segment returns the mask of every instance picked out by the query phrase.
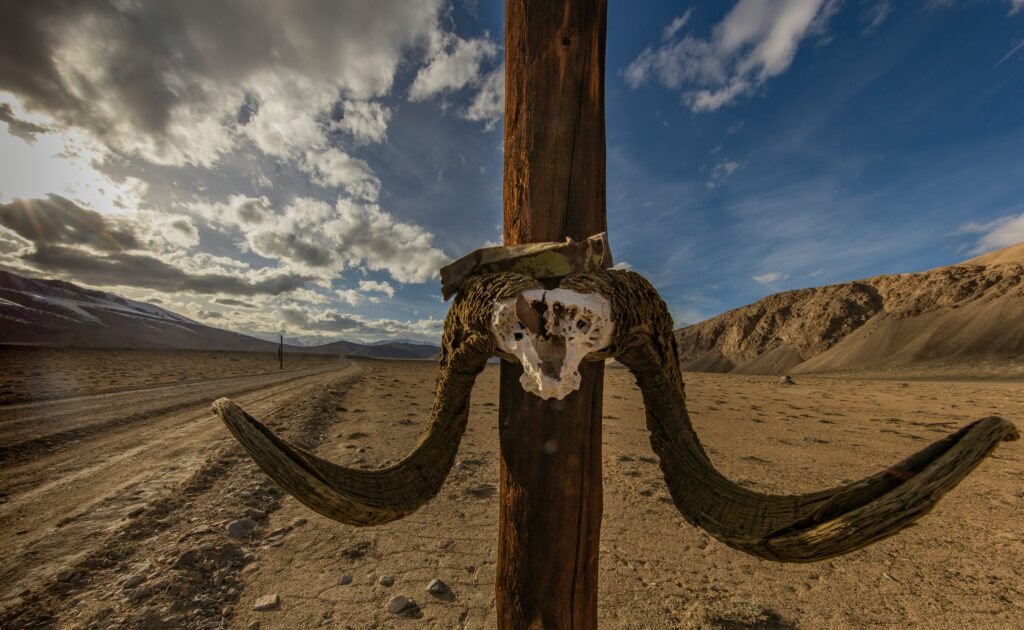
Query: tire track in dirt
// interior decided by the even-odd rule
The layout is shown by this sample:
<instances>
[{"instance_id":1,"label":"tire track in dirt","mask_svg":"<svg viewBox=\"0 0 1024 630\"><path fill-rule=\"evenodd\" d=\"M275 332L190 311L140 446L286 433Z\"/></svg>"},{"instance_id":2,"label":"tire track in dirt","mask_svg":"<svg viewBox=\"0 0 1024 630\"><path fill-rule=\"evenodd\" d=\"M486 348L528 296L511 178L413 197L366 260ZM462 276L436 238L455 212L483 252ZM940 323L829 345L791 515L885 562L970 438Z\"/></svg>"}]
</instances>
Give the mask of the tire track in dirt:
<instances>
[{"instance_id":1,"label":"tire track in dirt","mask_svg":"<svg viewBox=\"0 0 1024 630\"><path fill-rule=\"evenodd\" d=\"M9 543L0 571L0 607L7 608L19 594L51 579L60 567L72 564L91 553L111 533L125 525L129 514L159 500L196 474L206 460L233 445L227 432L208 408L211 401L227 393L261 416L281 416L282 407L304 396L316 387L357 378L359 367L351 362L339 368L293 374L265 387L265 378L239 379L228 389L223 382L185 392L176 386L153 408L149 402L117 394L122 406L107 407L107 419L93 424L106 429L94 431L87 439L70 441L63 450L41 454L18 465L2 467L3 502L0 506L0 536ZM153 394L150 388L136 394L142 400Z\"/></svg>"},{"instance_id":2,"label":"tire track in dirt","mask_svg":"<svg viewBox=\"0 0 1024 630\"><path fill-rule=\"evenodd\" d=\"M167 414L221 396L237 396L263 388L336 370L338 366L290 372L231 377L203 382L156 387L149 386L128 392L107 393L15 405L3 409L3 418L0 422L0 469L20 461L38 458L41 451L53 451L67 443L141 421L154 415ZM110 413L115 408L119 410L115 416Z\"/></svg>"}]
</instances>

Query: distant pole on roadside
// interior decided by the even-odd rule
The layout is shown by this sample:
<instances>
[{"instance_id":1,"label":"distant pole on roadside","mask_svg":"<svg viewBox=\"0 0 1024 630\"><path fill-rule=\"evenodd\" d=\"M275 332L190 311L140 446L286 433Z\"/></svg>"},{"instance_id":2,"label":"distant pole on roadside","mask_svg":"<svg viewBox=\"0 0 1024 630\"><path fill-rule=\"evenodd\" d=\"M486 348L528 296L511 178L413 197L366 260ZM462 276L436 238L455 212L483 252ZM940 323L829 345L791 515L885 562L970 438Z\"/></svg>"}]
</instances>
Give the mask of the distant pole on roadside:
<instances>
[{"instance_id":1,"label":"distant pole on roadside","mask_svg":"<svg viewBox=\"0 0 1024 630\"><path fill-rule=\"evenodd\" d=\"M284 352L283 339L283 335L281 335L280 338L278 351L279 367L283 371L283 360Z\"/></svg>"}]
</instances>

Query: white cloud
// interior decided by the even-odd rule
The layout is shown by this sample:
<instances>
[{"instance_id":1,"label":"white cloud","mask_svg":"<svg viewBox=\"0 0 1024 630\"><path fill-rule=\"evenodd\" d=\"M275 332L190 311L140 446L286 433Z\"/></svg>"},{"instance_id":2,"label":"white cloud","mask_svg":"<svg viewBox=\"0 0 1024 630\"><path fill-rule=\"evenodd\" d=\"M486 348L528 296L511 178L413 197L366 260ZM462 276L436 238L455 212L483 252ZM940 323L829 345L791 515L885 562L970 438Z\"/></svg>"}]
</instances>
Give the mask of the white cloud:
<instances>
[{"instance_id":1,"label":"white cloud","mask_svg":"<svg viewBox=\"0 0 1024 630\"><path fill-rule=\"evenodd\" d=\"M328 311L314 311L294 303L280 307L277 312L278 317L277 328L295 334L317 335L317 333L342 334L348 339L365 340L399 336L436 341L443 327L443 320L430 317L418 320L370 319L359 315Z\"/></svg>"},{"instance_id":2,"label":"white cloud","mask_svg":"<svg viewBox=\"0 0 1024 630\"><path fill-rule=\"evenodd\" d=\"M778 272L770 272L764 274L752 276L752 279L761 284L770 284L784 280L788 278L790 274Z\"/></svg>"},{"instance_id":3,"label":"white cloud","mask_svg":"<svg viewBox=\"0 0 1024 630\"><path fill-rule=\"evenodd\" d=\"M995 65L997 67L1005 62L1011 58L1020 50L1024 47L1024 39L1021 39L1018 43L1011 48ZM1020 1L1024 2L1024 0Z\"/></svg>"},{"instance_id":4,"label":"white cloud","mask_svg":"<svg viewBox=\"0 0 1024 630\"><path fill-rule=\"evenodd\" d=\"M331 108L338 95L338 87L300 75L289 75L268 71L255 76L246 84L244 93L255 99L256 111L246 123L239 126L240 132L253 141L257 148L269 155L286 159L299 155L306 150L323 144L323 133L317 118Z\"/></svg>"},{"instance_id":5,"label":"white cloud","mask_svg":"<svg viewBox=\"0 0 1024 630\"><path fill-rule=\"evenodd\" d=\"M392 114L391 110L377 102L347 100L343 103L341 120L333 124L333 127L349 134L358 142L365 143L378 143L387 140L387 130Z\"/></svg>"},{"instance_id":6,"label":"white cloud","mask_svg":"<svg viewBox=\"0 0 1024 630\"><path fill-rule=\"evenodd\" d=\"M867 15L871 20L869 24L863 29L862 34L869 35L877 31L886 20L893 9L891 2L887 0L881 0L877 2L868 10Z\"/></svg>"},{"instance_id":7,"label":"white cloud","mask_svg":"<svg viewBox=\"0 0 1024 630\"><path fill-rule=\"evenodd\" d=\"M710 178L706 184L707 189L712 189L716 188L724 182L739 166L739 162L723 159L713 167Z\"/></svg>"},{"instance_id":8,"label":"white cloud","mask_svg":"<svg viewBox=\"0 0 1024 630\"><path fill-rule=\"evenodd\" d=\"M437 37L430 63L419 71L409 91L409 99L413 101L423 101L443 92L458 90L479 80L481 72L481 64L497 55L498 47L488 37L463 39L453 34L444 34Z\"/></svg>"},{"instance_id":9,"label":"white cloud","mask_svg":"<svg viewBox=\"0 0 1024 630\"><path fill-rule=\"evenodd\" d=\"M381 185L379 180L365 161L350 156L339 148L330 148L323 151L308 151L300 167L310 175L313 182L325 187L338 188L357 198L375 202L379 195Z\"/></svg>"},{"instance_id":10,"label":"white cloud","mask_svg":"<svg viewBox=\"0 0 1024 630\"><path fill-rule=\"evenodd\" d=\"M674 37L678 31L684 27L688 22L694 9L691 7L685 11L682 15L676 18L666 26L663 32L663 39L668 40Z\"/></svg>"},{"instance_id":11,"label":"white cloud","mask_svg":"<svg viewBox=\"0 0 1024 630\"><path fill-rule=\"evenodd\" d=\"M461 115L468 120L485 123L485 128L489 131L493 129L504 113L505 90L505 67L504 63L485 78L479 91L470 104Z\"/></svg>"},{"instance_id":12,"label":"white cloud","mask_svg":"<svg viewBox=\"0 0 1024 630\"><path fill-rule=\"evenodd\" d=\"M10 122L0 134L0 153L3 157L3 166L0 170L0 202L8 202L16 198L28 199L41 198L51 193L56 193L94 210L106 213L122 213L138 208L148 186L142 181L131 177L115 180L97 168L109 155L108 150L87 134L77 131L58 133L51 127L53 120L47 117L27 115L12 94L0 93L0 103L7 103L15 121L29 121L46 129L35 133L30 138L13 136Z\"/></svg>"},{"instance_id":13,"label":"white cloud","mask_svg":"<svg viewBox=\"0 0 1024 630\"><path fill-rule=\"evenodd\" d=\"M622 73L629 87L636 88L653 78L669 89L682 89L684 99L694 111L713 111L731 103L741 96L749 95L789 67L802 40L810 34L823 32L829 19L838 8L838 0L777 0L773 2L758 0L740 0L719 24L714 27L710 39L700 39L688 35L679 40L644 50Z\"/></svg>"},{"instance_id":14,"label":"white cloud","mask_svg":"<svg viewBox=\"0 0 1024 630\"><path fill-rule=\"evenodd\" d=\"M433 245L434 235L416 224L399 221L376 205L340 196L334 206L317 199L300 197L280 211L274 209L265 197L232 196L227 202L214 204L191 204L190 211L215 223L240 230L246 244L254 252L290 269L327 278L347 268L365 268L372 271L385 271L400 283L423 283L437 276L439 267L448 262L448 257ZM387 282L365 281L359 285L362 292L380 292L392 297L394 290Z\"/></svg>"},{"instance_id":15,"label":"white cloud","mask_svg":"<svg viewBox=\"0 0 1024 630\"><path fill-rule=\"evenodd\" d=\"M256 198L236 194L230 196L226 202L212 203L192 203L185 205L189 210L211 222L218 224L246 228L268 223L274 220L274 209L269 199L264 196Z\"/></svg>"},{"instance_id":16,"label":"white cloud","mask_svg":"<svg viewBox=\"0 0 1024 630\"><path fill-rule=\"evenodd\" d=\"M183 0L170 8L161 3L118 2L47 7L30 2L19 8L21 18L4 37L26 41L24 57L8 78L31 108L50 112L61 124L86 130L114 150L139 155L155 163L211 165L233 148L240 137L251 137L260 148L274 155L295 152L295 147L317 136L316 123L339 98L365 100L383 96L391 90L397 69L408 53L447 36L439 20L443 0L374 0L268 0L255 11L247 0L222 0L212 13L205 1Z\"/></svg>"},{"instance_id":17,"label":"white cloud","mask_svg":"<svg viewBox=\"0 0 1024 630\"><path fill-rule=\"evenodd\" d=\"M972 251L973 254L980 254L999 249L1024 242L1024 212L1018 215L1009 215L985 223L969 222L962 225L954 231L955 235L975 234L979 235Z\"/></svg>"},{"instance_id":18,"label":"white cloud","mask_svg":"<svg viewBox=\"0 0 1024 630\"><path fill-rule=\"evenodd\" d=\"M334 292L342 302L355 306L359 304L363 301L363 297L356 289L341 289Z\"/></svg>"},{"instance_id":19,"label":"white cloud","mask_svg":"<svg viewBox=\"0 0 1024 630\"><path fill-rule=\"evenodd\" d=\"M377 281L364 281L359 281L359 290L363 292L370 292L385 293L390 299L395 295L395 290L389 283Z\"/></svg>"},{"instance_id":20,"label":"white cloud","mask_svg":"<svg viewBox=\"0 0 1024 630\"><path fill-rule=\"evenodd\" d=\"M1024 10L1024 0L1010 0L1011 5L1010 14L1011 15L1015 14L1023 10Z\"/></svg>"},{"instance_id":21,"label":"white cloud","mask_svg":"<svg viewBox=\"0 0 1024 630\"><path fill-rule=\"evenodd\" d=\"M433 245L433 234L414 224L396 221L393 216L373 204L358 204L340 197L334 209L333 219L321 226L322 231L331 241L337 253L348 266L364 265L371 270L386 270L396 281L404 283L421 283L437 277L439 268L448 261L448 257Z\"/></svg>"}]
</instances>

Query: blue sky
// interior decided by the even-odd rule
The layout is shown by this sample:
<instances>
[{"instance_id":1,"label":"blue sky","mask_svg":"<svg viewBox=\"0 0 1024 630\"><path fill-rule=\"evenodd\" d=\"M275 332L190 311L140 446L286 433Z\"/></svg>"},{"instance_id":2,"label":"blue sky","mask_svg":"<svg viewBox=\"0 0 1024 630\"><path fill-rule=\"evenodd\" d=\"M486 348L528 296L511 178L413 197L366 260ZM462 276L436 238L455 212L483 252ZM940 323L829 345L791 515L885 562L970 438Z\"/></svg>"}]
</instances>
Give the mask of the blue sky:
<instances>
[{"instance_id":1,"label":"blue sky","mask_svg":"<svg viewBox=\"0 0 1024 630\"><path fill-rule=\"evenodd\" d=\"M437 266L501 237L503 2L382 1L373 3L276 0L258 12L242 0L223 1L215 11L198 2L91 5L74 9L24 2L5 20L0 81L0 265L21 273L62 278L152 301L213 325L316 342L329 339L436 338L447 306L438 299ZM694 322L782 290L937 267L1024 240L1024 3L1019 0L903 2L867 0L744 0L737 2L610 2L607 50L608 219L614 255L655 282L679 322Z\"/></svg>"}]
</instances>

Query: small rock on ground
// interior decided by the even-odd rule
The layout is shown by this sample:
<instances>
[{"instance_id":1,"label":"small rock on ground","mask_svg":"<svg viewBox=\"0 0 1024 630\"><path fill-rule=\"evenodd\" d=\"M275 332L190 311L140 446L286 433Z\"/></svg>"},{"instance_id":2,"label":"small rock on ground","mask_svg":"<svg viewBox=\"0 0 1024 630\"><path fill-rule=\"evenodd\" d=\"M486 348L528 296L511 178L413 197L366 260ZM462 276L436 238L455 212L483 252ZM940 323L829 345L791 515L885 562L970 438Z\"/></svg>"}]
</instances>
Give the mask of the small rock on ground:
<instances>
[{"instance_id":1,"label":"small rock on ground","mask_svg":"<svg viewBox=\"0 0 1024 630\"><path fill-rule=\"evenodd\" d=\"M442 581L438 579L434 579L427 585L426 590L430 593L436 595L440 595L448 592L448 586Z\"/></svg>"},{"instance_id":2,"label":"small rock on ground","mask_svg":"<svg viewBox=\"0 0 1024 630\"><path fill-rule=\"evenodd\" d=\"M379 585L386 587L390 587L394 585L395 581L394 576L386 575L381 577L378 581Z\"/></svg>"},{"instance_id":3,"label":"small rock on ground","mask_svg":"<svg viewBox=\"0 0 1024 630\"><path fill-rule=\"evenodd\" d=\"M247 537L258 525L256 521L247 517L236 520L228 524L226 528L227 534L233 538L239 539Z\"/></svg>"},{"instance_id":4,"label":"small rock on ground","mask_svg":"<svg viewBox=\"0 0 1024 630\"><path fill-rule=\"evenodd\" d=\"M396 614L400 613L408 607L412 602L406 597L402 595L396 595L390 599L387 605L387 610L389 613Z\"/></svg>"},{"instance_id":5,"label":"small rock on ground","mask_svg":"<svg viewBox=\"0 0 1024 630\"><path fill-rule=\"evenodd\" d=\"M256 600L253 606L253 611L267 611L277 609L280 603L280 598L278 594L271 594L263 596Z\"/></svg>"},{"instance_id":6,"label":"small rock on ground","mask_svg":"<svg viewBox=\"0 0 1024 630\"><path fill-rule=\"evenodd\" d=\"M343 575L339 580L339 584L341 585L345 585L350 584L353 580L352 576L350 575Z\"/></svg>"}]
</instances>

